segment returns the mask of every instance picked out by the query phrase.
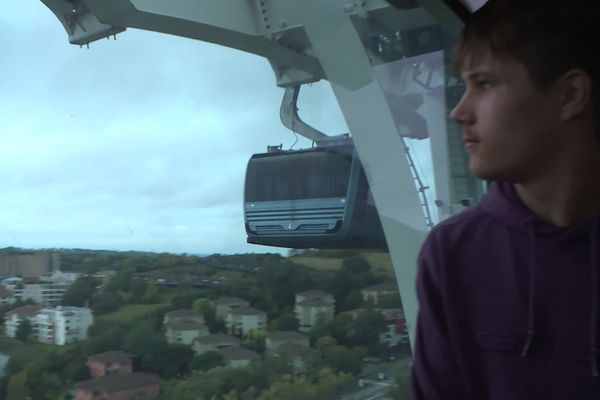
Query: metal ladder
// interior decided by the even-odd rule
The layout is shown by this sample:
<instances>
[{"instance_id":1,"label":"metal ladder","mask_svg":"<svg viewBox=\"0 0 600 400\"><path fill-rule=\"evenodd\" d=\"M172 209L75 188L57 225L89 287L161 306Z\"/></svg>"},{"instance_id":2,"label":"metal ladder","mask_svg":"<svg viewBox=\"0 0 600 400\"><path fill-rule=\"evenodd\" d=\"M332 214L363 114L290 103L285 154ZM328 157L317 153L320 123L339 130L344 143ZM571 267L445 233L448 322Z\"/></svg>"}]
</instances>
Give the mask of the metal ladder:
<instances>
[{"instance_id":1,"label":"metal ladder","mask_svg":"<svg viewBox=\"0 0 600 400\"><path fill-rule=\"evenodd\" d=\"M417 190L419 194L422 208L424 212L426 224L430 231L434 225L431 215L425 191L429 189L429 186L425 186L422 181L417 170L416 166L410 153L410 149L407 145L404 137L401 137L402 142L404 149L405 155L407 159L413 178L416 184Z\"/></svg>"}]
</instances>

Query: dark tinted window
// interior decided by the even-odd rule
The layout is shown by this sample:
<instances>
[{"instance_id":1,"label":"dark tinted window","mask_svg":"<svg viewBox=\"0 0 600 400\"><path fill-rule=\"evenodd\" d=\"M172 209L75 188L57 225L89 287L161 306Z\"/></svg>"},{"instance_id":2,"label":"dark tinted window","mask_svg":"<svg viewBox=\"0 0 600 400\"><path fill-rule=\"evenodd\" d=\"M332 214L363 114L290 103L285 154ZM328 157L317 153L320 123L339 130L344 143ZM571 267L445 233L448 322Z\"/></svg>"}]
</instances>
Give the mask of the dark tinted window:
<instances>
[{"instance_id":1,"label":"dark tinted window","mask_svg":"<svg viewBox=\"0 0 600 400\"><path fill-rule=\"evenodd\" d=\"M279 155L257 156L252 158L248 167L245 197L246 202L290 200L317 198L346 197L352 160L351 154L346 154L318 151L288 153Z\"/></svg>"}]
</instances>

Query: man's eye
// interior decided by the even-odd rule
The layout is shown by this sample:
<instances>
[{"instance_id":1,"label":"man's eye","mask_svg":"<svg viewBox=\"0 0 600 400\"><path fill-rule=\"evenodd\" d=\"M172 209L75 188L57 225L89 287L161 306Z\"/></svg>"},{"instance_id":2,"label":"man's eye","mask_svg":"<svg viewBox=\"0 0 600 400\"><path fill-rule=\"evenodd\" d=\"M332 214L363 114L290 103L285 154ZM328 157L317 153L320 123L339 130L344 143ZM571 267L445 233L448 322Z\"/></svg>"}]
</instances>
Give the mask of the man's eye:
<instances>
[{"instance_id":1,"label":"man's eye","mask_svg":"<svg viewBox=\"0 0 600 400\"><path fill-rule=\"evenodd\" d=\"M477 82L477 86L481 89L484 90L488 90L492 88L492 84L491 81L487 80L482 80Z\"/></svg>"}]
</instances>

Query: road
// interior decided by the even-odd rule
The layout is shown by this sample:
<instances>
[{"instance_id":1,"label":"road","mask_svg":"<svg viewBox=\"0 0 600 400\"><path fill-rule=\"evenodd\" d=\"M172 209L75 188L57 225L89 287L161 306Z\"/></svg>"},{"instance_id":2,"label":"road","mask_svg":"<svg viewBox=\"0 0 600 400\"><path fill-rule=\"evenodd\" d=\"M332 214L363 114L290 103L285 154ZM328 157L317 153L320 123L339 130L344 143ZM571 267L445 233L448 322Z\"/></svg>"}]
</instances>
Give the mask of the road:
<instances>
[{"instance_id":1,"label":"road","mask_svg":"<svg viewBox=\"0 0 600 400\"><path fill-rule=\"evenodd\" d=\"M331 400L385 400L386 398L384 394L387 387L394 384L395 378L400 370L409 368L409 364L412 359L408 356L395 361L372 364L367 365L363 370L363 374L359 377L355 378L339 395ZM377 380L377 373L384 372L388 378L382 380ZM365 382L363 387L358 387L358 379L361 379Z\"/></svg>"}]
</instances>

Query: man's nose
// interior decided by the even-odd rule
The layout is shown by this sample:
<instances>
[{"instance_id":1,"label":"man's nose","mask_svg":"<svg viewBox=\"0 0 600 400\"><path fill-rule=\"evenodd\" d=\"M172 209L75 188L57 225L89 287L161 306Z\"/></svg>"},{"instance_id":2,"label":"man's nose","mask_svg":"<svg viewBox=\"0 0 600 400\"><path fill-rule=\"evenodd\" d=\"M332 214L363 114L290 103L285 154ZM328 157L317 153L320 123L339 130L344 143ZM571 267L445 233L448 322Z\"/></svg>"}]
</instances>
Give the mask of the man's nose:
<instances>
[{"instance_id":1,"label":"man's nose","mask_svg":"<svg viewBox=\"0 0 600 400\"><path fill-rule=\"evenodd\" d=\"M462 125L467 125L471 124L474 120L473 112L472 112L466 93L465 93L457 104L450 113L450 118L454 119L458 123Z\"/></svg>"}]
</instances>

